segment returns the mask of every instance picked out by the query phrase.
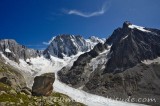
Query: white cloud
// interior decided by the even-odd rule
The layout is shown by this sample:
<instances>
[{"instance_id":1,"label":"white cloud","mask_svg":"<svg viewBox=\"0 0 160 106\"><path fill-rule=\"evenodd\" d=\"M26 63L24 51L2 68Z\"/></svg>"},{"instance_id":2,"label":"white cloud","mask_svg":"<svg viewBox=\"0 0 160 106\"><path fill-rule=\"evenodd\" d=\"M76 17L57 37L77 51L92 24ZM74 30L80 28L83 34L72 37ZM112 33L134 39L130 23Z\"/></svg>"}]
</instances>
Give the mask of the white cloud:
<instances>
[{"instance_id":1,"label":"white cloud","mask_svg":"<svg viewBox=\"0 0 160 106\"><path fill-rule=\"evenodd\" d=\"M83 12L78 10L72 9L74 10L65 10L65 13L69 15L77 15L83 17L89 18L90 17L102 15L106 12L109 7L109 3L110 5L109 1L108 3L104 3L101 8L100 10L88 13L87 12Z\"/></svg>"},{"instance_id":2,"label":"white cloud","mask_svg":"<svg viewBox=\"0 0 160 106\"><path fill-rule=\"evenodd\" d=\"M43 42L44 45L49 45L51 43L47 42Z\"/></svg>"}]
</instances>

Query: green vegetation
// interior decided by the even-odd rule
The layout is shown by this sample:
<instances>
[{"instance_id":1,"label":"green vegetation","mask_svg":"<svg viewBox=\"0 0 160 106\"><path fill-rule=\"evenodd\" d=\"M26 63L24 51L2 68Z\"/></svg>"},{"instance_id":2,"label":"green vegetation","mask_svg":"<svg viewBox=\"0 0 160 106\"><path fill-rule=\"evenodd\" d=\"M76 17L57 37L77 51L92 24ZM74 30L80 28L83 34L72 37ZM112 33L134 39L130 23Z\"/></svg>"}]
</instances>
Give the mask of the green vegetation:
<instances>
[{"instance_id":1,"label":"green vegetation","mask_svg":"<svg viewBox=\"0 0 160 106\"><path fill-rule=\"evenodd\" d=\"M7 80L12 81L12 85L13 84L16 86L11 86L4 81L0 82L0 106L84 106L83 104L76 102L66 95L57 92L53 92L50 96L46 97L42 96L44 97L31 96L33 95L25 94L24 92L20 92L22 87L19 85L17 84L19 83L23 86L25 86L25 80L20 73L17 72L17 69L9 65L5 64L0 59L0 78L3 78L4 76L8 78ZM20 89L17 89L17 85L18 87ZM16 82L14 82L15 80L16 78ZM44 74L47 75L49 74Z\"/></svg>"},{"instance_id":2,"label":"green vegetation","mask_svg":"<svg viewBox=\"0 0 160 106\"><path fill-rule=\"evenodd\" d=\"M68 96L57 92L53 92L51 96L45 97L39 97L28 95L22 92L18 92L14 90L14 89L9 86L2 83L0 83L0 105L2 104L6 106L11 106L9 105L16 106L41 106L39 105L43 104L43 106L52 106L50 105L55 106L84 106L83 104L76 102L72 100Z\"/></svg>"},{"instance_id":3,"label":"green vegetation","mask_svg":"<svg viewBox=\"0 0 160 106\"><path fill-rule=\"evenodd\" d=\"M0 91L8 91L12 89L11 87L0 82Z\"/></svg>"}]
</instances>

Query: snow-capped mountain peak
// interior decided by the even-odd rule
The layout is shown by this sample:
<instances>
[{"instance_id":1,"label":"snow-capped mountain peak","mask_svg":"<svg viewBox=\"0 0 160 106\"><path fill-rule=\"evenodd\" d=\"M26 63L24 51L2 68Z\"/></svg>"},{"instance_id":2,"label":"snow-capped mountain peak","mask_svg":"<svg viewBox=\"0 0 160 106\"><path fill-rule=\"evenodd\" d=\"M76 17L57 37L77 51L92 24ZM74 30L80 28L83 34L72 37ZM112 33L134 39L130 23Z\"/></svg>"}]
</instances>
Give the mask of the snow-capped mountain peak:
<instances>
[{"instance_id":1,"label":"snow-capped mountain peak","mask_svg":"<svg viewBox=\"0 0 160 106\"><path fill-rule=\"evenodd\" d=\"M70 56L78 54L80 52L85 52L90 50L98 43L104 43L104 40L103 39L99 39L98 37L93 36L88 39L84 39L82 36L78 35L73 35L61 34L63 35L59 35L53 38L52 39L48 47L47 48L44 52L44 54L48 56L51 55L56 57L63 58L65 56L71 57Z\"/></svg>"}]
</instances>

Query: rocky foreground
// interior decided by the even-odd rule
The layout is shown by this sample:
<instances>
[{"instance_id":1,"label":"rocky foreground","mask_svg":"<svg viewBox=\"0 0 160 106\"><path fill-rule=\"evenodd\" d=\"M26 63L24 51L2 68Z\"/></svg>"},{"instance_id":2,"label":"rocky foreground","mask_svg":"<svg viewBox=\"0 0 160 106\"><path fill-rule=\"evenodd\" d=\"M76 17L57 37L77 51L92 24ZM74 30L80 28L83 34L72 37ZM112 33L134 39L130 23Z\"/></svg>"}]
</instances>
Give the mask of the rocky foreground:
<instances>
[{"instance_id":1,"label":"rocky foreground","mask_svg":"<svg viewBox=\"0 0 160 106\"><path fill-rule=\"evenodd\" d=\"M79 103L76 102L66 95L56 92L52 91L53 89L54 78L54 74L46 74L39 76L36 77L34 81L34 83L32 89L28 88L22 75L16 71L16 69L8 65L7 65L0 61L0 106L84 106L83 104Z\"/></svg>"}]
</instances>

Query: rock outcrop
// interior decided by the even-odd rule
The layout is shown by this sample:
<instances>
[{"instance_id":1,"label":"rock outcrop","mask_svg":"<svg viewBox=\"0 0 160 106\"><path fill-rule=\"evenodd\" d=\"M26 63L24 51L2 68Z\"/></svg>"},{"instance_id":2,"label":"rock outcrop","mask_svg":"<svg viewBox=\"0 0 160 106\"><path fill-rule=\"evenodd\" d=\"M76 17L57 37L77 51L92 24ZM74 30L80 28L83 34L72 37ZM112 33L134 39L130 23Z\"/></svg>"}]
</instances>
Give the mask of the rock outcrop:
<instances>
[{"instance_id":1,"label":"rock outcrop","mask_svg":"<svg viewBox=\"0 0 160 106\"><path fill-rule=\"evenodd\" d=\"M148 98L153 101L144 101L143 103L140 101L141 102L139 103L146 104L154 106L158 106L160 103L160 84L159 86L160 80L160 71L159 73L160 68L160 64L155 63L148 65L142 63L137 65L122 72L114 74L112 73L107 73L103 74L103 71L95 72L88 82L87 82L83 88L83 90L88 91L86 92L92 93L103 96L108 97L115 98L115 97L124 99L127 98L134 98L137 100L139 99L137 98L143 98L141 99ZM138 102L139 101L134 101L134 102Z\"/></svg>"},{"instance_id":2,"label":"rock outcrop","mask_svg":"<svg viewBox=\"0 0 160 106\"><path fill-rule=\"evenodd\" d=\"M19 91L22 90L20 89L26 86L26 82L24 77L23 76L20 72L21 71L7 64L4 64L0 58L0 82L12 87L13 88Z\"/></svg>"},{"instance_id":3,"label":"rock outcrop","mask_svg":"<svg viewBox=\"0 0 160 106\"><path fill-rule=\"evenodd\" d=\"M35 96L48 96L52 93L53 89L53 84L55 80L55 78L54 74L44 74L40 76L36 76L34 80L34 83L32 87L32 95Z\"/></svg>"}]
</instances>

